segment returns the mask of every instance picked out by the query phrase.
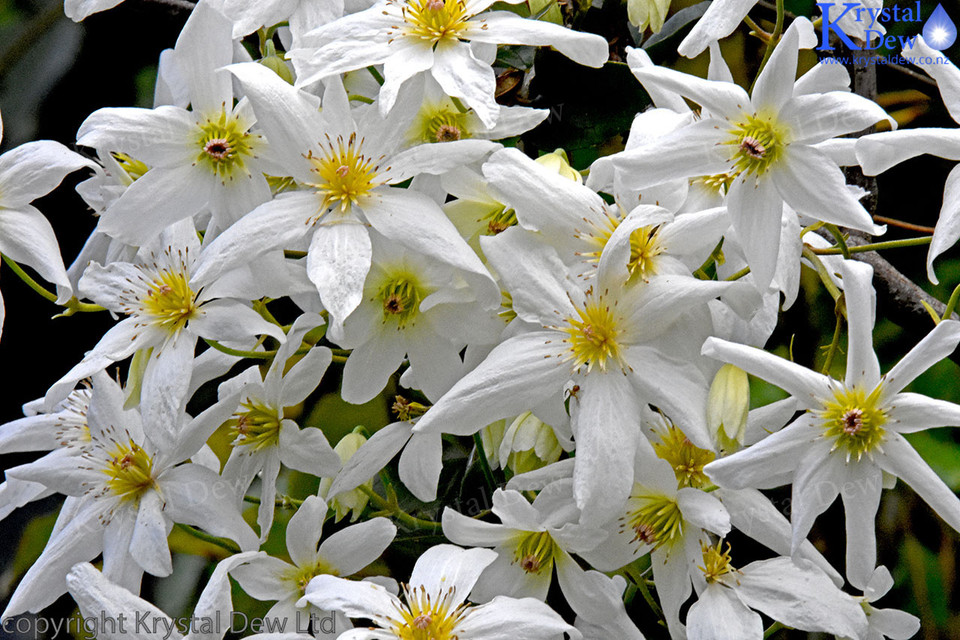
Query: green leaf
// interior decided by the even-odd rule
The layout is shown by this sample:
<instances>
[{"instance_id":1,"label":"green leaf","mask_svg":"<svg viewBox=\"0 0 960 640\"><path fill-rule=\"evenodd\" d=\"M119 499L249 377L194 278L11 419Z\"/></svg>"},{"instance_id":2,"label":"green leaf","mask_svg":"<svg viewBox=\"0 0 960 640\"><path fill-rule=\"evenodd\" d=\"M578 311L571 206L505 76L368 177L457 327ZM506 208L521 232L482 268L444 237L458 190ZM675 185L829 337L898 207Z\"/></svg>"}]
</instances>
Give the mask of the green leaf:
<instances>
[{"instance_id":1,"label":"green leaf","mask_svg":"<svg viewBox=\"0 0 960 640\"><path fill-rule=\"evenodd\" d=\"M665 22L662 29L657 33L651 36L642 46L643 49L648 49L671 38L683 29L697 20L702 17L711 3L711 0L705 0L705 1L678 11Z\"/></svg>"}]
</instances>

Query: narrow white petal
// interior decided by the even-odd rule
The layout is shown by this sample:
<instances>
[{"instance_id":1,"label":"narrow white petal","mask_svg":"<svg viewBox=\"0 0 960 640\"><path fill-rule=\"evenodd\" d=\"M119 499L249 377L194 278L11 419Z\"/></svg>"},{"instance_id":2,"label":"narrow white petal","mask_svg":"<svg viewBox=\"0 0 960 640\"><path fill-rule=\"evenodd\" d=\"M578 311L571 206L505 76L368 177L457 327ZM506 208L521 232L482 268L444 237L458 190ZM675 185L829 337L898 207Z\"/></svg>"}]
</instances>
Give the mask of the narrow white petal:
<instances>
[{"instance_id":1,"label":"narrow white petal","mask_svg":"<svg viewBox=\"0 0 960 640\"><path fill-rule=\"evenodd\" d=\"M930 467L901 435L892 432L884 442L882 455L875 454L876 461L883 470L898 477L909 485L945 522L956 530L960 531L960 500L956 495Z\"/></svg>"},{"instance_id":2,"label":"narrow white petal","mask_svg":"<svg viewBox=\"0 0 960 640\"><path fill-rule=\"evenodd\" d=\"M846 466L857 462L846 462L842 451L831 453L832 442L825 440L818 440L806 449L798 461L792 489L791 501L791 520L793 527L792 551L798 550L801 543L808 535L816 518L834 502L844 483L847 475Z\"/></svg>"},{"instance_id":3,"label":"narrow white petal","mask_svg":"<svg viewBox=\"0 0 960 640\"><path fill-rule=\"evenodd\" d=\"M899 361L883 378L882 402L893 397L921 374L938 362L952 354L960 341L960 322L953 320L943 320Z\"/></svg>"},{"instance_id":4,"label":"narrow white petal","mask_svg":"<svg viewBox=\"0 0 960 640\"><path fill-rule=\"evenodd\" d=\"M781 220L783 216L783 199L770 175L752 179L746 175L735 180L731 186L727 199L727 209L734 229L757 285L760 290L766 289L775 274L780 247Z\"/></svg>"},{"instance_id":5,"label":"narrow white petal","mask_svg":"<svg viewBox=\"0 0 960 640\"><path fill-rule=\"evenodd\" d=\"M159 494L155 491L147 491L141 498L134 531L130 543L129 552L146 571L154 575L161 576L169 575L172 571L172 562L167 542L169 525L162 511L163 505Z\"/></svg>"},{"instance_id":6,"label":"narrow white petal","mask_svg":"<svg viewBox=\"0 0 960 640\"><path fill-rule=\"evenodd\" d=\"M331 500L338 494L344 491L349 491L366 482L380 471L403 448L410 436L413 425L408 422L396 422L381 429L372 435L349 460L335 479L328 492L326 497Z\"/></svg>"},{"instance_id":7,"label":"narrow white petal","mask_svg":"<svg viewBox=\"0 0 960 640\"><path fill-rule=\"evenodd\" d=\"M695 57L704 51L710 43L724 38L733 32L743 19L756 4L755 0L717 0L708 7L706 12L697 22L694 27L681 43L677 50L679 54L689 58Z\"/></svg>"},{"instance_id":8,"label":"narrow white petal","mask_svg":"<svg viewBox=\"0 0 960 640\"><path fill-rule=\"evenodd\" d=\"M848 313L848 354L845 380L848 385L863 384L866 389L873 389L880 380L880 368L873 346L873 333L876 304L875 293L872 285L873 275L873 268L865 263L849 260L843 262L843 276L844 292Z\"/></svg>"},{"instance_id":9,"label":"narrow white petal","mask_svg":"<svg viewBox=\"0 0 960 640\"><path fill-rule=\"evenodd\" d=\"M928 277L934 284L938 283L933 267L933 263L936 258L955 244L960 237L960 164L951 170L946 179L943 196L943 202L927 257L927 271Z\"/></svg>"},{"instance_id":10,"label":"narrow white petal","mask_svg":"<svg viewBox=\"0 0 960 640\"><path fill-rule=\"evenodd\" d=\"M34 268L45 280L70 290L72 286L64 266L57 238L49 222L37 209L28 205L23 205L18 209L0 208L0 252L16 262Z\"/></svg>"},{"instance_id":11,"label":"narrow white petal","mask_svg":"<svg viewBox=\"0 0 960 640\"><path fill-rule=\"evenodd\" d=\"M844 505L846 536L846 574L850 583L857 588L865 589L876 567L877 553L876 529L875 525L882 489L882 472L878 466L863 464L850 468L846 482L842 485L840 493Z\"/></svg>"},{"instance_id":12,"label":"narrow white petal","mask_svg":"<svg viewBox=\"0 0 960 640\"><path fill-rule=\"evenodd\" d=\"M734 454L712 462L705 467L705 471L712 480L720 486L733 489L756 488L769 488L789 483L802 453L817 436L808 419L800 418L792 424L749 447Z\"/></svg>"},{"instance_id":13,"label":"narrow white petal","mask_svg":"<svg viewBox=\"0 0 960 640\"><path fill-rule=\"evenodd\" d=\"M417 431L431 429L468 436L495 420L517 414L538 404L552 395L560 395L564 383L571 376L569 366L560 361L563 347L560 336L557 332L539 331L516 336L498 345L481 364L463 378L421 418L415 427Z\"/></svg>"},{"instance_id":14,"label":"narrow white petal","mask_svg":"<svg viewBox=\"0 0 960 640\"><path fill-rule=\"evenodd\" d=\"M896 128L896 123L875 102L846 91L833 91L826 93L819 93L794 97L785 104L778 116L783 122L789 122L793 143L813 144L846 134L858 132L884 120L890 122L892 128Z\"/></svg>"},{"instance_id":15,"label":"narrow white petal","mask_svg":"<svg viewBox=\"0 0 960 640\"><path fill-rule=\"evenodd\" d=\"M833 387L829 378L799 365L756 348L711 337L706 340L702 349L703 355L725 362L733 364L753 375L779 386L798 399L803 407L817 406L817 398L830 397Z\"/></svg>"},{"instance_id":16,"label":"narrow white petal","mask_svg":"<svg viewBox=\"0 0 960 640\"><path fill-rule=\"evenodd\" d=\"M749 97L741 87L733 83L707 80L664 67L653 67L644 69L633 69L634 75L645 85L649 83L663 89L677 93L707 108L716 117L728 119L737 119L745 112L754 111Z\"/></svg>"},{"instance_id":17,"label":"narrow white petal","mask_svg":"<svg viewBox=\"0 0 960 640\"><path fill-rule=\"evenodd\" d=\"M320 223L314 232L307 258L307 274L317 287L325 307L329 310L336 322L342 322L359 304L363 295L363 284L371 265L372 250L368 231L360 222L352 219L346 219L328 224Z\"/></svg>"},{"instance_id":18,"label":"narrow white petal","mask_svg":"<svg viewBox=\"0 0 960 640\"><path fill-rule=\"evenodd\" d=\"M515 44L537 46L551 46L569 58L581 64L597 68L602 67L609 57L609 46L604 38L595 34L582 32L560 26L546 21L522 18L511 12L499 11L485 14L475 21L477 25L470 28L468 37L472 41L499 44Z\"/></svg>"}]
</instances>

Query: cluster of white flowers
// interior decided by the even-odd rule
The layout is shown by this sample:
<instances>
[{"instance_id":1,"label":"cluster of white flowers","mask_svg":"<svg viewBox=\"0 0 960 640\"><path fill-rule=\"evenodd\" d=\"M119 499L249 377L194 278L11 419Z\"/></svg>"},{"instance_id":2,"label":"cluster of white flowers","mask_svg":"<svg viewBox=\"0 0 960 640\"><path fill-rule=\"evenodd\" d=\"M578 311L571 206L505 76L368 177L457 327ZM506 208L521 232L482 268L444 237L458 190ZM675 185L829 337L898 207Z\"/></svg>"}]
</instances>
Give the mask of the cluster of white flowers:
<instances>
[{"instance_id":1,"label":"cluster of white flowers","mask_svg":"<svg viewBox=\"0 0 960 640\"><path fill-rule=\"evenodd\" d=\"M685 56L711 49L708 80L655 65L643 49L630 49L627 64L655 105L636 116L624 149L577 173L561 150L535 159L501 142L538 127L548 110L498 105L494 63L500 45L550 46L582 66L602 67L610 50L605 38L496 7L493 0L199 0L175 45L160 58L155 108L100 108L81 125L74 151L50 141L28 143L0 156L0 253L51 283L68 312L107 310L119 321L20 419L0 427L0 452L38 452L35 461L8 469L0 491L0 516L55 492L67 496L43 553L20 580L2 617L41 611L69 590L84 616L150 616L163 624L100 637L222 638L227 628L171 630L175 621L138 595L144 572L161 578L174 572L168 538L174 527L227 549L196 605L196 620L227 619L232 611L230 576L249 597L275 603L268 616L284 626L248 637L435 640L642 639L628 603L640 590L674 639L761 639L765 619L793 628L864 640L911 637L921 625L913 615L871 605L893 585L888 569L878 565L875 525L882 490L900 477L953 528L960 530L960 502L902 435L960 423L960 406L903 390L960 343L960 322L944 318L885 375L874 352L874 269L848 257L843 233L883 234L840 167L859 166L870 176L924 152L960 161L960 130L909 130L843 137L891 119L877 103L853 93L843 65L820 63L797 78L798 56L817 42L813 24L800 16L770 40L770 54L749 93L735 83L715 41L731 32L754 2L716 0L679 49ZM802 264L819 272L847 328L846 375L838 380L763 351L781 312L797 299ZM303 402L338 374L342 401L361 405L399 384L398 421L371 433L360 428L336 441L301 418ZM72 267L65 268L53 230L32 203L76 170L93 174L76 189L100 220ZM450 541L426 548L402 585L368 568L387 550L401 548L397 525ZM846 561L840 572L806 540L816 520L840 495L846 516ZM465 515L443 485L464 463L483 472L493 508ZM950 174L927 265L960 238L960 167ZM960 69L928 64L950 113L960 122ZM747 373L786 390L787 399L750 410ZM282 493L291 470L321 480L319 495L295 501ZM742 564L727 537L734 528L769 551L767 558ZM296 510L285 524L286 556L261 551L279 510ZM66 14L77 20L120 3L116 0L65 0ZM662 26L667 7L630 2L633 22ZM191 416L186 405L210 382L218 385L217 401ZM760 491L790 485L789 519ZM413 516L413 499L437 505L438 522ZM332 616L333 625L300 625L301 616ZM240 43L260 38L259 59ZM817 231L829 228L840 246L832 247ZM321 535L326 519L336 518L336 533ZM933 54L920 38L910 53Z\"/></svg>"}]
</instances>

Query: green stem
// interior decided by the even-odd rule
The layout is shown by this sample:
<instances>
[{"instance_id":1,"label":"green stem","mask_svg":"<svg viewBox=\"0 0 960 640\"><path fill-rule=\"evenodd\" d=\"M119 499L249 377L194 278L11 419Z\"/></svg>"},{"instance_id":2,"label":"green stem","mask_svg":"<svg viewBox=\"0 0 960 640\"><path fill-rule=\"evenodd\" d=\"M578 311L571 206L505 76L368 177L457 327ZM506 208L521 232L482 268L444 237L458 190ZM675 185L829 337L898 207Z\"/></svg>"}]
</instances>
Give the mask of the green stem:
<instances>
[{"instance_id":1,"label":"green stem","mask_svg":"<svg viewBox=\"0 0 960 640\"><path fill-rule=\"evenodd\" d=\"M834 358L839 346L840 337L843 321L843 315L838 308L836 315L836 321L835 330L827 352L825 362L821 371L824 375L828 375Z\"/></svg>"},{"instance_id":2,"label":"green stem","mask_svg":"<svg viewBox=\"0 0 960 640\"><path fill-rule=\"evenodd\" d=\"M770 33L766 31L747 15L743 20L746 25L751 29L754 35L755 35L765 42L769 42L771 35Z\"/></svg>"},{"instance_id":3,"label":"green stem","mask_svg":"<svg viewBox=\"0 0 960 640\"><path fill-rule=\"evenodd\" d=\"M30 275L25 272L22 267L6 255L2 255L3 261L13 270L16 275L32 289L44 298L51 302L56 303L58 299L58 296L44 287L33 279ZM105 308L99 305L80 302L74 297L63 306L68 310L60 315L69 316L77 312L95 312L104 311Z\"/></svg>"},{"instance_id":4,"label":"green stem","mask_svg":"<svg viewBox=\"0 0 960 640\"><path fill-rule=\"evenodd\" d=\"M286 495L280 495L275 500L275 506L279 508L299 508L299 506L303 504L304 500L296 499ZM257 505L260 505L262 501L259 497L249 495L245 495L243 500L249 503Z\"/></svg>"},{"instance_id":5,"label":"green stem","mask_svg":"<svg viewBox=\"0 0 960 640\"><path fill-rule=\"evenodd\" d=\"M836 225L827 223L825 227L837 242L837 248L839 248L841 254L846 259L850 259L850 250L842 233Z\"/></svg>"},{"instance_id":6,"label":"green stem","mask_svg":"<svg viewBox=\"0 0 960 640\"><path fill-rule=\"evenodd\" d=\"M176 523L175 526L182 531L205 542L218 546L234 554L242 552L236 544L229 540L211 535L182 523Z\"/></svg>"},{"instance_id":7,"label":"green stem","mask_svg":"<svg viewBox=\"0 0 960 640\"><path fill-rule=\"evenodd\" d=\"M775 48L779 43L783 31L785 19L785 0L777 0L776 5L776 21L774 30L767 45L765 53L757 72L757 76L754 80L751 90L751 94L758 78L772 55Z\"/></svg>"},{"instance_id":8,"label":"green stem","mask_svg":"<svg viewBox=\"0 0 960 640\"><path fill-rule=\"evenodd\" d=\"M211 347L223 353L237 357L267 360L272 358L276 353L276 351L265 351L261 352L240 350L233 349L225 346L216 341L204 337L204 341Z\"/></svg>"},{"instance_id":9,"label":"green stem","mask_svg":"<svg viewBox=\"0 0 960 640\"><path fill-rule=\"evenodd\" d=\"M378 84L382 86L384 83L384 78L377 70L374 66L370 66L366 68L370 74L371 74Z\"/></svg>"},{"instance_id":10,"label":"green stem","mask_svg":"<svg viewBox=\"0 0 960 640\"><path fill-rule=\"evenodd\" d=\"M832 280L826 267L814 251L809 245L804 245L802 252L803 257L807 258L813 265L819 276L824 286L828 291L835 302L840 298L841 293Z\"/></svg>"},{"instance_id":11,"label":"green stem","mask_svg":"<svg viewBox=\"0 0 960 640\"><path fill-rule=\"evenodd\" d=\"M485 452L480 433L476 431L473 436L479 464L486 482L490 491L494 491L499 487L496 481Z\"/></svg>"},{"instance_id":12,"label":"green stem","mask_svg":"<svg viewBox=\"0 0 960 640\"><path fill-rule=\"evenodd\" d=\"M725 281L735 281L746 276L751 270L749 266L747 266L728 277Z\"/></svg>"},{"instance_id":13,"label":"green stem","mask_svg":"<svg viewBox=\"0 0 960 640\"><path fill-rule=\"evenodd\" d=\"M387 500L365 485L360 485L357 488L364 492L377 507L389 513L400 522L412 529L428 529L434 532L438 532L442 530L442 525L438 522L417 518L402 510L396 502L392 502Z\"/></svg>"},{"instance_id":14,"label":"green stem","mask_svg":"<svg viewBox=\"0 0 960 640\"><path fill-rule=\"evenodd\" d=\"M954 290L947 304L942 317L944 319L950 319L960 301L960 284Z\"/></svg>"},{"instance_id":15,"label":"green stem","mask_svg":"<svg viewBox=\"0 0 960 640\"><path fill-rule=\"evenodd\" d=\"M913 238L852 246L847 249L850 254L888 249L909 247L927 245L932 241L932 236L927 236L923 237ZM810 248L813 253L819 255L834 255L843 254L842 248L836 246L827 248Z\"/></svg>"},{"instance_id":16,"label":"green stem","mask_svg":"<svg viewBox=\"0 0 960 640\"><path fill-rule=\"evenodd\" d=\"M368 97L362 95L356 94L348 94L348 100L353 101L361 102L367 104L373 104L374 100Z\"/></svg>"},{"instance_id":17,"label":"green stem","mask_svg":"<svg viewBox=\"0 0 960 640\"><path fill-rule=\"evenodd\" d=\"M789 628L779 622L775 621L769 628L765 630L763 637L765 639L769 638L775 633L780 630Z\"/></svg>"},{"instance_id":18,"label":"green stem","mask_svg":"<svg viewBox=\"0 0 960 640\"><path fill-rule=\"evenodd\" d=\"M31 277L14 261L7 256L3 255L3 261L32 289L50 302L56 303L58 298L56 294L51 292L37 282Z\"/></svg>"}]
</instances>

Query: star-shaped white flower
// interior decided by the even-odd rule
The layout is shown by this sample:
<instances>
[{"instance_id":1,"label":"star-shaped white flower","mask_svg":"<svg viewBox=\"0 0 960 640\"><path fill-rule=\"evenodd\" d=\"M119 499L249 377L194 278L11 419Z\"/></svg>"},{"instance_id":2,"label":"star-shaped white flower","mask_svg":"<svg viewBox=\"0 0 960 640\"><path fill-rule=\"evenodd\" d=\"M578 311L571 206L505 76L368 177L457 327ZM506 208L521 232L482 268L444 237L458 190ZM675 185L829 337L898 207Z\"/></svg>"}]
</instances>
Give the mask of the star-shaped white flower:
<instances>
[{"instance_id":1,"label":"star-shaped white flower","mask_svg":"<svg viewBox=\"0 0 960 640\"><path fill-rule=\"evenodd\" d=\"M860 262L844 261L842 273L848 318L849 340L846 376L842 382L755 348L710 337L703 346L703 354L737 366L788 391L806 412L785 428L741 451L709 464L704 470L717 485L729 488L769 488L792 483L793 554L807 536L816 517L841 496L846 513L848 581L861 588L867 584L876 565L875 521L885 472L903 479L951 526L960 531L960 501L911 446L902 434L935 427L960 424L960 406L901 390L917 376L953 351L960 340L960 322L944 320L882 378L872 343L874 316L874 293L871 286L872 268Z\"/></svg>"}]
</instances>

